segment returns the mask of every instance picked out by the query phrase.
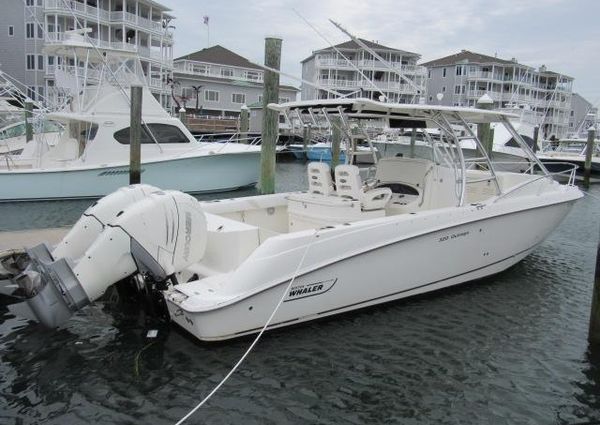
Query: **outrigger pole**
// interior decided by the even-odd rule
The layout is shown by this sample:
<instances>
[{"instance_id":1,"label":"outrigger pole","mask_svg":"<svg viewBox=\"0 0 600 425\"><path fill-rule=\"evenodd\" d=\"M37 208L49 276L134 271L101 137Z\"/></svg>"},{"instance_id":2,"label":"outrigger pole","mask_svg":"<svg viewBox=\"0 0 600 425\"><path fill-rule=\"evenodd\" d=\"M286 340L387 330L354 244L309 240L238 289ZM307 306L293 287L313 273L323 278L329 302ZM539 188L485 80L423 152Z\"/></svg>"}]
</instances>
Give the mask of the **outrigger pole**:
<instances>
[{"instance_id":1,"label":"outrigger pole","mask_svg":"<svg viewBox=\"0 0 600 425\"><path fill-rule=\"evenodd\" d=\"M401 72L389 64L386 60L376 53L373 49L369 48L366 44L352 34L339 24L331 19L328 20L341 31L352 39L352 40L369 53L375 58L383 63L385 67L389 69L392 72L396 74L416 91L416 93L413 98L421 94L421 89L413 81L408 78Z\"/></svg>"}]
</instances>

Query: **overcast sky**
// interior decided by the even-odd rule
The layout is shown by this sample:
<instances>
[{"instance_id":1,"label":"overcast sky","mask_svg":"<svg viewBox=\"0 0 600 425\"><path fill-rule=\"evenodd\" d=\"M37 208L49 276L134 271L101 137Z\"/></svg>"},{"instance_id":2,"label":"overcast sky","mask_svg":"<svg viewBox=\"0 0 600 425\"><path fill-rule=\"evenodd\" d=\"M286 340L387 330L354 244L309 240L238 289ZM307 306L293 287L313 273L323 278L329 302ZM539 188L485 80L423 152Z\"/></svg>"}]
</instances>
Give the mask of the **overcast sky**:
<instances>
[{"instance_id":1,"label":"overcast sky","mask_svg":"<svg viewBox=\"0 0 600 425\"><path fill-rule=\"evenodd\" d=\"M357 36L392 47L419 53L424 61L439 58L465 49L506 59L516 58L520 63L537 67L545 63L548 69L575 77L574 90L593 103L600 103L600 0L371 0L367 1L319 0L255 0L235 1L158 0L163 4L171 8L175 17L175 57L208 47L207 26L203 24L203 16L209 16L210 45L219 44L255 62L263 63L264 36L275 35L283 38L282 71L301 77L301 60L309 56L312 51L328 46L327 42L322 38L295 13L295 9L333 43L345 42L348 38L328 22L328 18L338 21ZM287 83L300 84L286 79Z\"/></svg>"}]
</instances>

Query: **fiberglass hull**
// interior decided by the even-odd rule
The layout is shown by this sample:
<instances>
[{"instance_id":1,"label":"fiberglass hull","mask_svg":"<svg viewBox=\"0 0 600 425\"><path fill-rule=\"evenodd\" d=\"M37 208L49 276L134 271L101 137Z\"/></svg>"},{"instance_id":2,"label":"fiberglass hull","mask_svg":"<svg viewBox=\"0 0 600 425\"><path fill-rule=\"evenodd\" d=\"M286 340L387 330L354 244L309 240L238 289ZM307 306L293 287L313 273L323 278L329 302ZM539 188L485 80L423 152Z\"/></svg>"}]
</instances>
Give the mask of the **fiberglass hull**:
<instances>
[{"instance_id":1,"label":"fiberglass hull","mask_svg":"<svg viewBox=\"0 0 600 425\"><path fill-rule=\"evenodd\" d=\"M501 272L524 258L552 232L564 218L579 195L573 195L525 209L512 208L499 205L475 205L464 207L455 212L442 210L394 219L375 220L319 230L319 239L311 232L303 232L301 245L292 250L284 244L282 253L273 252L271 257L255 258L254 265L241 270L247 280L257 277L267 283L255 291L195 308L186 308L179 298L166 294L167 303L172 320L201 340L223 340L257 332L264 326L287 287L305 251L305 261L268 328L276 328L321 318L440 289ZM381 225L372 225L380 220ZM236 279L232 274L227 279Z\"/></svg>"},{"instance_id":2,"label":"fiberglass hull","mask_svg":"<svg viewBox=\"0 0 600 425\"><path fill-rule=\"evenodd\" d=\"M167 189L174 189L190 193L213 192L233 190L256 183L258 180L260 152L249 152L245 153L221 154L189 157L142 163L141 168L141 179L143 183L154 185ZM69 169L0 171L0 201L64 199L83 198L95 198L103 196L129 184L129 165L124 165L99 167L94 166Z\"/></svg>"}]
</instances>

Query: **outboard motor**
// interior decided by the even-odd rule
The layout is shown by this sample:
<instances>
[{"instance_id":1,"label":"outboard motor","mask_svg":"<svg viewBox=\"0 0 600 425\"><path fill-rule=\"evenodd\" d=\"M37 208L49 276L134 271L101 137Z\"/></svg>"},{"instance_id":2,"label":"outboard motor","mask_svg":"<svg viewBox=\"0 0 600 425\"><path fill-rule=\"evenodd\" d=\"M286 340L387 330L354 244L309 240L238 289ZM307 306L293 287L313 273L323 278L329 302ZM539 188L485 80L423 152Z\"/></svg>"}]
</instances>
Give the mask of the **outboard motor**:
<instances>
[{"instance_id":1,"label":"outboard motor","mask_svg":"<svg viewBox=\"0 0 600 425\"><path fill-rule=\"evenodd\" d=\"M57 259L65 257L75 260L82 256L87 249L104 229L105 225L116 219L129 206L161 190L153 186L144 184L138 184L123 187L97 201L86 210L64 238L57 245L51 253L52 259Z\"/></svg>"},{"instance_id":2,"label":"outboard motor","mask_svg":"<svg viewBox=\"0 0 600 425\"><path fill-rule=\"evenodd\" d=\"M29 268L14 280L26 297L25 303L9 306L16 314L37 320L48 327L55 327L67 320L73 313L102 296L109 286L136 273L151 277L156 281L164 281L182 269L202 259L205 251L207 238L206 218L193 197L177 191L157 191L120 210L113 219L105 223L103 230L98 235L96 223L88 232L90 221L83 216L76 228L83 226L84 242L74 240L75 226L51 255L43 244L28 251L31 259ZM64 257L54 260L54 255L57 251L62 254L68 253L80 258ZM122 196L116 196L117 203L122 201ZM89 244L95 231L97 236ZM105 208L103 200L97 203Z\"/></svg>"}]
</instances>

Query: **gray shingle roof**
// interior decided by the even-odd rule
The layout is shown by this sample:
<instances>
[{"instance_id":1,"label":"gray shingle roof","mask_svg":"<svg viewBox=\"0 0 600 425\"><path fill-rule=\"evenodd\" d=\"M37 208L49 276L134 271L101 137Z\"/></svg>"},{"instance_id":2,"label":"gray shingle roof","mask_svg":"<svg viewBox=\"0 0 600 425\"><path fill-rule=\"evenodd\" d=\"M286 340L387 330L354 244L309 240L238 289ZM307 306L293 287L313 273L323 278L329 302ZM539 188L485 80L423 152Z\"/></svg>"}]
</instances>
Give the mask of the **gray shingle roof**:
<instances>
[{"instance_id":1,"label":"gray shingle roof","mask_svg":"<svg viewBox=\"0 0 600 425\"><path fill-rule=\"evenodd\" d=\"M189 60L209 63L226 65L254 69L262 69L255 65L247 59L235 53L234 52L219 45L215 45L180 57L175 59L175 61L180 60Z\"/></svg>"},{"instance_id":2,"label":"gray shingle roof","mask_svg":"<svg viewBox=\"0 0 600 425\"><path fill-rule=\"evenodd\" d=\"M431 67L450 65L454 65L466 61L469 63L477 63L479 64L490 63L512 64L516 62L486 55L465 50L462 50L461 52L451 55L427 62L421 64L422 66Z\"/></svg>"},{"instance_id":3,"label":"gray shingle roof","mask_svg":"<svg viewBox=\"0 0 600 425\"><path fill-rule=\"evenodd\" d=\"M354 50L363 49L354 41L349 39L349 41L335 45L336 46L320 49L315 51L307 58L302 61L302 63L313 57L316 53L332 51L335 51L334 47L339 50ZM359 40L364 43L368 47L376 51L386 50L389 51L403 54L404 55L420 56L419 54L407 51L386 46L367 40L360 38Z\"/></svg>"}]
</instances>

